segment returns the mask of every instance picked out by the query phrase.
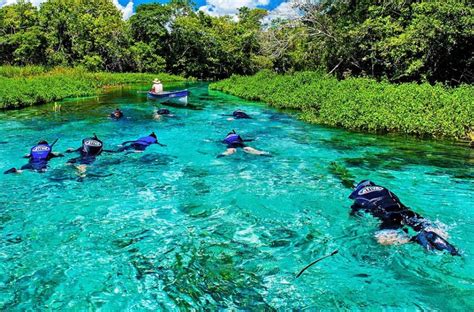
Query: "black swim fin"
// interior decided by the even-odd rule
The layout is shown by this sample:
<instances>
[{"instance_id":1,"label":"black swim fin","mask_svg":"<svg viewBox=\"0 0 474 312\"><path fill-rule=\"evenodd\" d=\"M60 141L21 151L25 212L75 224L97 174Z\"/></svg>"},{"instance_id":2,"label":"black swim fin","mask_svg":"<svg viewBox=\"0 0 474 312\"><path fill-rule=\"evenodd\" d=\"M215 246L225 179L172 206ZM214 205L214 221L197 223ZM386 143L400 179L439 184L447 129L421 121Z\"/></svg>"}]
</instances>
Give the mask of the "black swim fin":
<instances>
[{"instance_id":1,"label":"black swim fin","mask_svg":"<svg viewBox=\"0 0 474 312\"><path fill-rule=\"evenodd\" d=\"M17 171L17 169L16 168L12 168L4 172L4 174L9 174L18 172Z\"/></svg>"},{"instance_id":2,"label":"black swim fin","mask_svg":"<svg viewBox=\"0 0 474 312\"><path fill-rule=\"evenodd\" d=\"M432 251L433 250L445 251L449 252L452 256L460 255L456 248L439 235L431 231L422 230L422 231L411 239L412 241L416 242L421 245L428 250Z\"/></svg>"}]
</instances>

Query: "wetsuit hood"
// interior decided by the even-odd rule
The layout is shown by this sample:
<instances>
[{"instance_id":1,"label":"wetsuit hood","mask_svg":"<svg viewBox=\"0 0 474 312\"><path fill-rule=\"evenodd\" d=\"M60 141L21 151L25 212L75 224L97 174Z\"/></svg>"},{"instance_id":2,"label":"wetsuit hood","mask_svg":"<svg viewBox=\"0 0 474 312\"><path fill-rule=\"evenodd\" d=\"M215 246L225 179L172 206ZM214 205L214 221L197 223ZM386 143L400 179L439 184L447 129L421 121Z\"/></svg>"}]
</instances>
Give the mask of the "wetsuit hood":
<instances>
[{"instance_id":1,"label":"wetsuit hood","mask_svg":"<svg viewBox=\"0 0 474 312\"><path fill-rule=\"evenodd\" d=\"M119 109L118 108L112 113L110 114L111 118L115 119L119 119L123 117L123 112Z\"/></svg>"},{"instance_id":2,"label":"wetsuit hood","mask_svg":"<svg viewBox=\"0 0 474 312\"><path fill-rule=\"evenodd\" d=\"M362 195L358 193L363 189L368 186L376 186L376 184L369 180L361 180L363 181L359 182L352 192L349 197L351 199L355 199L358 195Z\"/></svg>"},{"instance_id":3,"label":"wetsuit hood","mask_svg":"<svg viewBox=\"0 0 474 312\"><path fill-rule=\"evenodd\" d=\"M236 110L238 111L234 111L232 115L234 115L232 116L238 119L250 119L250 116L244 112L240 110Z\"/></svg>"},{"instance_id":4,"label":"wetsuit hood","mask_svg":"<svg viewBox=\"0 0 474 312\"><path fill-rule=\"evenodd\" d=\"M170 113L171 112L167 109L165 108L161 108L157 110L157 114L162 115L169 115Z\"/></svg>"},{"instance_id":5,"label":"wetsuit hood","mask_svg":"<svg viewBox=\"0 0 474 312\"><path fill-rule=\"evenodd\" d=\"M82 152L83 152L89 156L94 156L98 155L102 152L103 148L103 142L97 138L98 137L94 134L93 138L89 138L83 139L82 144Z\"/></svg>"}]
</instances>

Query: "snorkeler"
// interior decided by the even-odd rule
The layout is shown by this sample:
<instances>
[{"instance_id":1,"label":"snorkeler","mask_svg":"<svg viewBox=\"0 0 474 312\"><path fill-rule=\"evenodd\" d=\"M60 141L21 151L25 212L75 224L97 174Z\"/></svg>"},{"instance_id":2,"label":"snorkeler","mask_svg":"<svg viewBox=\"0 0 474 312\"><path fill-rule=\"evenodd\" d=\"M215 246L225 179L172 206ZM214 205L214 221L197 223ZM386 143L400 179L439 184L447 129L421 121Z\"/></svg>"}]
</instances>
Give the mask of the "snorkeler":
<instances>
[{"instance_id":1,"label":"snorkeler","mask_svg":"<svg viewBox=\"0 0 474 312\"><path fill-rule=\"evenodd\" d=\"M110 118L115 119L113 120L118 120L122 118L123 116L124 118L123 112L118 108L116 108L115 111L110 114Z\"/></svg>"},{"instance_id":2,"label":"snorkeler","mask_svg":"<svg viewBox=\"0 0 474 312\"><path fill-rule=\"evenodd\" d=\"M227 116L234 117L234 119L251 119L251 117L243 111L241 110L237 110L233 112L232 115L221 115L223 116Z\"/></svg>"},{"instance_id":3,"label":"snorkeler","mask_svg":"<svg viewBox=\"0 0 474 312\"><path fill-rule=\"evenodd\" d=\"M163 117L175 117L175 115L171 113L169 109L165 108L159 108L154 114L154 119L160 120Z\"/></svg>"},{"instance_id":4,"label":"snorkeler","mask_svg":"<svg viewBox=\"0 0 474 312\"><path fill-rule=\"evenodd\" d=\"M227 145L227 150L224 152L218 155L217 157L222 157L231 155L237 152L237 148L241 148L247 153L255 155L264 156L270 156L269 152L260 151L251 147L245 145L245 141L246 142L254 141L249 139L245 140L233 130L231 131L222 142Z\"/></svg>"},{"instance_id":5,"label":"snorkeler","mask_svg":"<svg viewBox=\"0 0 474 312\"><path fill-rule=\"evenodd\" d=\"M65 156L59 153L54 153L52 150L53 147L58 140L57 138L50 146L48 142L43 140L38 142L38 144L32 147L29 154L25 155L24 158L28 158L29 160L28 164L24 165L20 169L12 168L4 172L4 174L16 173L20 173L24 170L30 170L38 172L46 172L48 165L48 161L56 157L61 157Z\"/></svg>"},{"instance_id":6,"label":"snorkeler","mask_svg":"<svg viewBox=\"0 0 474 312\"><path fill-rule=\"evenodd\" d=\"M82 140L82 146L77 149L67 149L66 153L78 152L81 156L74 158L70 159L66 162L69 164L75 164L86 165L91 164L97 159L95 158L103 153L101 152L107 152L112 153L115 151L107 150L103 150L103 142L98 138L95 133L94 136L90 138L86 138Z\"/></svg>"},{"instance_id":7,"label":"snorkeler","mask_svg":"<svg viewBox=\"0 0 474 312\"><path fill-rule=\"evenodd\" d=\"M142 137L136 140L123 142L121 148L117 151L120 152L127 151L138 152L142 152L146 150L150 145L156 144L162 146L162 147L167 146L158 142L156 134L153 131L151 134L145 137Z\"/></svg>"},{"instance_id":8,"label":"snorkeler","mask_svg":"<svg viewBox=\"0 0 474 312\"><path fill-rule=\"evenodd\" d=\"M351 213L352 216L361 211L366 212L381 220L380 229L381 231L376 235L379 243L385 244L415 242L421 245L428 250L445 250L452 255L460 255L454 246L453 246L438 234L439 230L434 227L429 220L425 219L415 212L401 203L397 196L384 187L379 186L368 180L364 180L359 183L349 197L354 200ZM408 235L409 228L415 231L417 234L410 238Z\"/></svg>"}]
</instances>

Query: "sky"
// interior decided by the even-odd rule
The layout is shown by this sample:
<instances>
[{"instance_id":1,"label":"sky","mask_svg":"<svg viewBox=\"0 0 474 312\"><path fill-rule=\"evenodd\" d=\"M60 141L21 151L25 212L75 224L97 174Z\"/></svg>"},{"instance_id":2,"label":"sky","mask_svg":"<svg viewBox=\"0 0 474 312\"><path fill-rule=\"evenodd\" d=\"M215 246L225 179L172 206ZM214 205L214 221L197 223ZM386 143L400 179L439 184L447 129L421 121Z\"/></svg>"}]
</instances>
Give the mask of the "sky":
<instances>
[{"instance_id":1,"label":"sky","mask_svg":"<svg viewBox=\"0 0 474 312\"><path fill-rule=\"evenodd\" d=\"M270 18L282 17L286 17L290 18L295 16L296 12L292 7L290 3L283 0L194 0L198 9L214 16L231 15L235 14L238 8L245 6L251 8L255 8L257 7L266 9L270 11ZM125 19L127 19L133 14L135 6L145 3L150 3L154 2L163 3L169 2L166 0L112 0L117 7L121 10ZM17 0L0 0L0 7L17 2ZM39 5L47 0L28 0L35 5ZM291 2L295 0L287 0Z\"/></svg>"}]
</instances>

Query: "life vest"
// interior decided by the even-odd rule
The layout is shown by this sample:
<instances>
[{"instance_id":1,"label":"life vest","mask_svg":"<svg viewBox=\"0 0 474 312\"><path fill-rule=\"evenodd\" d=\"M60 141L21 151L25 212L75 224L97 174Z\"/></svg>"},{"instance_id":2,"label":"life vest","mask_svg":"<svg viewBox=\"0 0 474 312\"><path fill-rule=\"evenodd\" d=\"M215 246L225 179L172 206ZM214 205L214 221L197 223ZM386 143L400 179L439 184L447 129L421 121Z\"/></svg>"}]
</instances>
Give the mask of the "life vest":
<instances>
[{"instance_id":1,"label":"life vest","mask_svg":"<svg viewBox=\"0 0 474 312\"><path fill-rule=\"evenodd\" d=\"M237 144L242 144L243 142L242 138L237 134L233 133L230 133L223 141L224 143L228 145Z\"/></svg>"},{"instance_id":2,"label":"life vest","mask_svg":"<svg viewBox=\"0 0 474 312\"><path fill-rule=\"evenodd\" d=\"M87 138L89 139L84 139L82 142L82 151L88 156L94 156L98 155L102 152L103 148L103 142L99 140L96 138Z\"/></svg>"},{"instance_id":3,"label":"life vest","mask_svg":"<svg viewBox=\"0 0 474 312\"><path fill-rule=\"evenodd\" d=\"M52 152L52 149L50 145L46 144L39 144L31 148L30 155L31 160L35 162L47 161L49 157Z\"/></svg>"},{"instance_id":4,"label":"life vest","mask_svg":"<svg viewBox=\"0 0 474 312\"><path fill-rule=\"evenodd\" d=\"M148 145L156 144L158 142L156 138L152 136L145 136L147 137L143 137L138 139L133 143L145 146L150 146Z\"/></svg>"}]
</instances>

